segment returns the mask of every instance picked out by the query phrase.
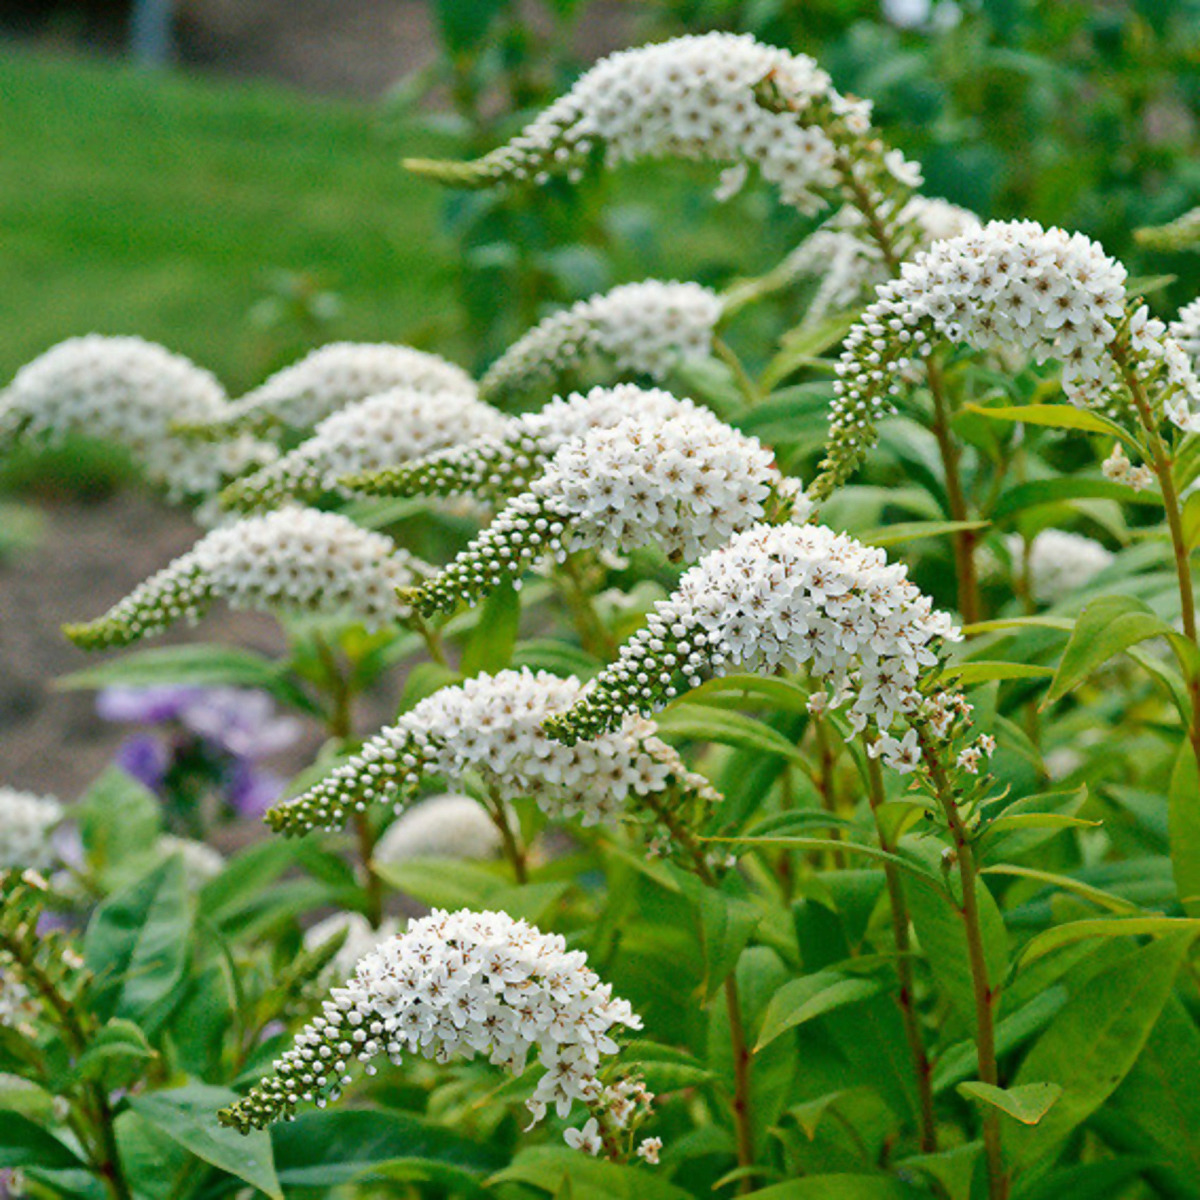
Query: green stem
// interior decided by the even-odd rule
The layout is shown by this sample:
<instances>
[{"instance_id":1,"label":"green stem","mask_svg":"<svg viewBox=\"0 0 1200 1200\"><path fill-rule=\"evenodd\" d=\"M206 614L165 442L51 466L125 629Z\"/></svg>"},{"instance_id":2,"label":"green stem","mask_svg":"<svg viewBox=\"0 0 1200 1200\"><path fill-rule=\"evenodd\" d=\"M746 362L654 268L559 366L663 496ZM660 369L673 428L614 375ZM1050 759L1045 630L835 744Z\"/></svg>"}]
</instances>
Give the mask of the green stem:
<instances>
[{"instance_id":1,"label":"green stem","mask_svg":"<svg viewBox=\"0 0 1200 1200\"><path fill-rule=\"evenodd\" d=\"M448 667L448 662L440 632L426 621L420 614L414 611L408 619L408 623L421 637L430 656L431 660L444 667Z\"/></svg>"},{"instance_id":2,"label":"green stem","mask_svg":"<svg viewBox=\"0 0 1200 1200\"><path fill-rule=\"evenodd\" d=\"M490 803L484 806L500 834L505 855L512 868L517 885L523 885L528 882L528 869L527 854L512 828L506 807L502 799L493 792L489 792Z\"/></svg>"},{"instance_id":3,"label":"green stem","mask_svg":"<svg viewBox=\"0 0 1200 1200\"><path fill-rule=\"evenodd\" d=\"M577 561L569 556L560 566L557 574L562 584L560 591L566 603L582 645L585 651L604 662L610 661L616 654L616 643L596 611L581 575Z\"/></svg>"},{"instance_id":4,"label":"green stem","mask_svg":"<svg viewBox=\"0 0 1200 1200\"><path fill-rule=\"evenodd\" d=\"M749 406L754 407L762 401L763 397L761 390L747 372L740 359L728 344L718 336L713 338L713 348L719 358L731 369L740 390Z\"/></svg>"}]
</instances>

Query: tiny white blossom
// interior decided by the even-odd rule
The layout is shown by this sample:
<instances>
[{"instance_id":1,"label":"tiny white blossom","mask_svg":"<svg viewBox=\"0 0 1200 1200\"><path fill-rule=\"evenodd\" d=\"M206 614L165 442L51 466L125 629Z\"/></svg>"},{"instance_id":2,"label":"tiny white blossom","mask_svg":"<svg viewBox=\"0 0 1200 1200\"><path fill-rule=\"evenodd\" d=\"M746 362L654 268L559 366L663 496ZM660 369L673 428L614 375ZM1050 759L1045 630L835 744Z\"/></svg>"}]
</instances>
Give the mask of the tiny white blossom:
<instances>
[{"instance_id":1,"label":"tiny white blossom","mask_svg":"<svg viewBox=\"0 0 1200 1200\"><path fill-rule=\"evenodd\" d=\"M601 1148L601 1141L598 1121L594 1118L590 1118L581 1129L569 1128L564 1133L564 1139L569 1147L587 1154L594 1156L598 1155Z\"/></svg>"},{"instance_id":2,"label":"tiny white blossom","mask_svg":"<svg viewBox=\"0 0 1200 1200\"><path fill-rule=\"evenodd\" d=\"M662 1139L657 1137L651 1137L642 1140L636 1151L637 1156L650 1165L658 1165L663 1144Z\"/></svg>"}]
</instances>

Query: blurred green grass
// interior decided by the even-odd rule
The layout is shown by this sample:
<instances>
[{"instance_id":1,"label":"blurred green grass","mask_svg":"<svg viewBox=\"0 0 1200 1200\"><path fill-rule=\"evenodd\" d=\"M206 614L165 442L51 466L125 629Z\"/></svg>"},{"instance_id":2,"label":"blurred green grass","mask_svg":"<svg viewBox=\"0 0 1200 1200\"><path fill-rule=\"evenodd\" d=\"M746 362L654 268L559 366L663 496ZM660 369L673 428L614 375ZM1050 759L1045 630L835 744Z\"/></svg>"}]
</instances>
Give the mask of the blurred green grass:
<instances>
[{"instance_id":1,"label":"blurred green grass","mask_svg":"<svg viewBox=\"0 0 1200 1200\"><path fill-rule=\"evenodd\" d=\"M161 342L216 371L233 393L251 384L289 354L275 336L247 320L252 306L269 294L278 271L305 272L344 300L344 312L323 332L323 337L441 343L456 320L454 247L438 225L441 192L401 170L401 154L453 154L452 142L424 130L389 128L371 108L299 95L279 88L152 74L83 59L48 59L6 50L0 63L0 383L22 364L64 337L87 332L132 333Z\"/></svg>"}]
</instances>

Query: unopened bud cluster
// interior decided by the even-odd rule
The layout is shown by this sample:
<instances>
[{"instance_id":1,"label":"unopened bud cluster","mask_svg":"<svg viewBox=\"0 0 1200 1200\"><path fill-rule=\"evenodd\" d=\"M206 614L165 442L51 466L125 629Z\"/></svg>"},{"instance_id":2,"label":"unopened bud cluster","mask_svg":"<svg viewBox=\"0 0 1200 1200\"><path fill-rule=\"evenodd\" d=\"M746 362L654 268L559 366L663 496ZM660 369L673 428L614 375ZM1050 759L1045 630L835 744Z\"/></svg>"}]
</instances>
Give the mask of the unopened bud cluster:
<instances>
[{"instance_id":1,"label":"unopened bud cluster","mask_svg":"<svg viewBox=\"0 0 1200 1200\"><path fill-rule=\"evenodd\" d=\"M492 365L480 381L480 396L498 404L535 384L554 381L592 361L601 359L614 374L644 375L659 381L681 360L707 357L722 309L719 295L696 283L647 281L618 287L605 294L594 295L548 317L523 336Z\"/></svg>"},{"instance_id":2,"label":"unopened bud cluster","mask_svg":"<svg viewBox=\"0 0 1200 1200\"><path fill-rule=\"evenodd\" d=\"M398 599L397 589L411 586L428 569L384 535L362 529L341 515L290 506L262 516L247 518L207 534L193 549L150 578L94 622L67 627L66 632L73 642L87 649L124 645L163 630L178 621L197 621L215 599L223 599L236 608L278 612L309 612L362 623L372 629L403 619L409 612Z\"/></svg>"},{"instance_id":3,"label":"unopened bud cluster","mask_svg":"<svg viewBox=\"0 0 1200 1200\"><path fill-rule=\"evenodd\" d=\"M589 738L620 723L629 712L651 713L685 689L699 686L705 679L738 671L770 672L804 667L831 690L834 705L846 705L851 727L887 732L897 717L913 710L920 700L918 686L922 672L938 663L938 645L961 636L950 620L906 578L906 567L888 562L883 552L820 525L758 526L737 535L686 573L672 597L657 604L644 629L623 646L617 659L566 714L546 720L547 732L568 742Z\"/></svg>"},{"instance_id":4,"label":"unopened bud cluster","mask_svg":"<svg viewBox=\"0 0 1200 1200\"><path fill-rule=\"evenodd\" d=\"M391 802L400 813L427 779L439 778L456 785L469 776L480 778L498 803L531 796L548 815L558 819L578 817L585 826L616 818L631 798L678 789L710 801L717 797L705 779L688 771L676 753L656 736L652 722L632 721L596 740L570 747L546 737L541 725L552 714L565 712L581 697L583 685L577 680L525 669L478 675L459 685L443 688L366 742L362 750L301 796L275 806L266 817L275 830L301 835L318 827L338 828L351 812L361 812L378 803Z\"/></svg>"},{"instance_id":5,"label":"unopened bud cluster","mask_svg":"<svg viewBox=\"0 0 1200 1200\"><path fill-rule=\"evenodd\" d=\"M517 1076L523 1072L532 1053L545 1071L527 1104L536 1122L551 1104L562 1118L568 1116L575 1101L595 1102L603 1092L597 1073L603 1057L619 1051L613 1035L619 1028L640 1029L641 1019L588 967L585 953L566 950L565 940L500 912L463 911L438 911L411 923L404 934L385 941L360 961L353 977L324 1003L323 1012L298 1034L293 1045L243 1100L220 1114L221 1121L244 1132L292 1117L299 1103L337 1099L355 1061L372 1073L381 1054L398 1066L405 1056L417 1054L441 1063L483 1056Z\"/></svg>"},{"instance_id":6,"label":"unopened bud cluster","mask_svg":"<svg viewBox=\"0 0 1200 1200\"><path fill-rule=\"evenodd\" d=\"M711 414L699 411L665 421L630 418L611 428L595 430L563 446L526 492L514 499L450 565L411 596L413 606L426 615L474 602L507 580L519 581L521 573L535 560L548 554L561 563L575 550L592 549L620 552L657 545L674 561L692 561L763 518L767 498L780 478L771 453L752 437L737 432Z\"/></svg>"}]
</instances>

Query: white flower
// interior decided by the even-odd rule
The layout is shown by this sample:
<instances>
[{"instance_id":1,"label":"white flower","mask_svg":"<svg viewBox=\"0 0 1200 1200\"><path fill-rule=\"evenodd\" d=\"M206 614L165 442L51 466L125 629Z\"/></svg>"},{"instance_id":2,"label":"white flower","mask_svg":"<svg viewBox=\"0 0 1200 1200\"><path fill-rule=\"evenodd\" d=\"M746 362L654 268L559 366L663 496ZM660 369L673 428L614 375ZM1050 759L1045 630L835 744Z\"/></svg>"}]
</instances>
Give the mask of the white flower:
<instances>
[{"instance_id":1,"label":"white flower","mask_svg":"<svg viewBox=\"0 0 1200 1200\"><path fill-rule=\"evenodd\" d=\"M645 375L660 381L679 360L707 357L722 309L720 296L697 283L658 282L654 280L620 286L604 294L597 294L549 316L524 335L491 366L480 382L480 397L497 403L542 381L553 381L595 359L603 359L610 370L622 374Z\"/></svg>"},{"instance_id":2,"label":"white flower","mask_svg":"<svg viewBox=\"0 0 1200 1200\"><path fill-rule=\"evenodd\" d=\"M1197 298L1180 310L1176 318L1169 326L1169 334L1180 347L1190 358L1194 368L1200 372L1200 298Z\"/></svg>"},{"instance_id":3,"label":"white flower","mask_svg":"<svg viewBox=\"0 0 1200 1200\"><path fill-rule=\"evenodd\" d=\"M590 1118L581 1129L568 1128L564 1133L564 1139L569 1147L587 1154L597 1156L601 1148L601 1140L598 1122L596 1118Z\"/></svg>"},{"instance_id":4,"label":"white flower","mask_svg":"<svg viewBox=\"0 0 1200 1200\"><path fill-rule=\"evenodd\" d=\"M65 340L22 368L0 397L0 436L19 436L56 443L71 434L106 441L129 450L149 481L165 489L170 499L205 496L247 468L272 460L274 448L248 437L235 438L217 447L197 447L171 431L175 421L205 422L219 420L230 408L223 389L211 373L160 346L138 338L91 335Z\"/></svg>"},{"instance_id":5,"label":"white flower","mask_svg":"<svg viewBox=\"0 0 1200 1200\"><path fill-rule=\"evenodd\" d=\"M391 825L375 845L374 858L380 863L399 863L413 858L436 857L459 859L486 859L498 856L502 848L501 836L496 826L479 802L466 795L447 794L429 798L404 811Z\"/></svg>"},{"instance_id":6,"label":"white flower","mask_svg":"<svg viewBox=\"0 0 1200 1200\"><path fill-rule=\"evenodd\" d=\"M548 814L560 818L578 817L587 826L618 816L624 803L636 797L680 787L709 799L715 795L705 779L687 771L677 754L656 737L653 723L631 720L621 730L570 748L546 736L541 725L549 715L566 711L580 696L583 686L576 678L562 678L543 672L505 670L495 675L483 674L434 693L364 744L363 749L302 795L277 805L268 813L268 822L277 830L300 834L319 826L335 828L352 812L389 800L400 813L426 778L436 777L456 783L470 776L480 779L501 803L531 795Z\"/></svg>"},{"instance_id":7,"label":"white flower","mask_svg":"<svg viewBox=\"0 0 1200 1200\"><path fill-rule=\"evenodd\" d=\"M919 766L921 758L921 749L916 729L909 729L899 740L888 733L883 735L868 749L872 757L880 757L886 766L900 774L907 774L912 772Z\"/></svg>"},{"instance_id":8,"label":"white flower","mask_svg":"<svg viewBox=\"0 0 1200 1200\"><path fill-rule=\"evenodd\" d=\"M503 416L465 391L424 391L401 386L339 409L318 424L312 436L274 463L228 487L220 498L223 506L248 511L273 506L286 499L314 501L324 492L339 492L346 497L354 494L339 481L351 473L380 471L447 447L500 433L507 423Z\"/></svg>"},{"instance_id":9,"label":"white flower","mask_svg":"<svg viewBox=\"0 0 1200 1200\"><path fill-rule=\"evenodd\" d=\"M93 623L67 627L65 632L77 644L89 649L125 644L161 631L182 618L194 623L218 597L236 608L281 612L308 612L360 622L373 629L402 619L408 614L395 589L410 586L429 569L381 534L365 530L340 515L291 506L262 516L248 518L210 532L187 553L147 580Z\"/></svg>"},{"instance_id":10,"label":"white flower","mask_svg":"<svg viewBox=\"0 0 1200 1200\"><path fill-rule=\"evenodd\" d=\"M196 891L224 870L225 860L217 850L203 842L171 835L165 835L159 839L158 850L166 856L179 854L183 862L185 881L189 891Z\"/></svg>"},{"instance_id":11,"label":"white flower","mask_svg":"<svg viewBox=\"0 0 1200 1200\"><path fill-rule=\"evenodd\" d=\"M260 1081L245 1098L220 1117L245 1132L291 1116L301 1101L336 1099L354 1059L373 1070L373 1060L382 1054L398 1065L406 1054L418 1054L442 1063L481 1055L515 1075L523 1072L531 1052L546 1070L527 1104L536 1122L551 1103L562 1118L568 1116L575 1100L595 1101L601 1090L597 1072L603 1056L617 1053L617 1027L640 1029L641 1021L587 965L585 953L567 950L564 940L500 912L435 911L363 958L346 986L334 989L321 1014L297 1035L293 1047L274 1063L274 1073Z\"/></svg>"},{"instance_id":12,"label":"white flower","mask_svg":"<svg viewBox=\"0 0 1200 1200\"><path fill-rule=\"evenodd\" d=\"M1112 451L1102 464L1101 470L1104 477L1114 482L1123 483L1128 482L1132 464L1120 443L1115 443Z\"/></svg>"},{"instance_id":13,"label":"white flower","mask_svg":"<svg viewBox=\"0 0 1200 1200\"><path fill-rule=\"evenodd\" d=\"M587 548L617 553L656 545L674 561L691 561L763 518L773 486L780 480L773 454L752 437L737 432L710 413L699 411L663 420L631 417L612 427L597 429L564 445L525 492L510 502L480 535L412 599L423 614L452 610L462 601L473 603L507 579L518 581L524 569L548 554L561 563L570 553Z\"/></svg>"},{"instance_id":14,"label":"white flower","mask_svg":"<svg viewBox=\"0 0 1200 1200\"><path fill-rule=\"evenodd\" d=\"M947 615L933 610L932 602L907 580L905 566L888 563L885 554L822 526L758 526L737 535L686 573L672 597L657 604L644 629L623 645L618 660L603 671L567 714L546 720L547 732L567 740L589 738L618 724L629 711L651 712L688 687L696 687L706 678L740 671L763 672L806 666L812 677L825 681L836 703L849 703L848 720L857 731L871 726L886 732L897 716L914 710L920 698L916 688L923 670L937 664L937 644L961 636Z\"/></svg>"},{"instance_id":15,"label":"white flower","mask_svg":"<svg viewBox=\"0 0 1200 1200\"><path fill-rule=\"evenodd\" d=\"M48 871L58 864L59 856L52 839L53 831L66 814L63 805L55 798L0 786L0 870L10 869Z\"/></svg>"},{"instance_id":16,"label":"white flower","mask_svg":"<svg viewBox=\"0 0 1200 1200\"><path fill-rule=\"evenodd\" d=\"M345 940L331 961L328 969L341 980L352 975L359 961L371 952L382 942L397 935L400 928L395 920L387 919L376 929L362 914L355 912L339 912L321 920L305 931L303 941L306 950L315 951L345 931Z\"/></svg>"},{"instance_id":17,"label":"white flower","mask_svg":"<svg viewBox=\"0 0 1200 1200\"><path fill-rule=\"evenodd\" d=\"M663 1144L662 1139L657 1137L651 1137L642 1140L636 1151L637 1156L650 1165L657 1165Z\"/></svg>"},{"instance_id":18,"label":"white flower","mask_svg":"<svg viewBox=\"0 0 1200 1200\"><path fill-rule=\"evenodd\" d=\"M402 387L436 394L451 392L474 395L475 385L465 371L433 354L401 345L382 343L332 343L315 350L296 363L273 374L265 382L229 406L228 411L221 421L187 422L192 435L220 436L240 428L262 433L281 425L296 429L308 429L337 410L383 392Z\"/></svg>"},{"instance_id":19,"label":"white flower","mask_svg":"<svg viewBox=\"0 0 1200 1200\"><path fill-rule=\"evenodd\" d=\"M632 416L663 419L705 411L690 400L677 398L662 389L645 389L631 383L597 388L552 400L539 411L509 419L500 432L432 454L400 467L371 474L351 476L343 482L353 490L388 495L456 495L464 492L490 502L504 501L524 491L564 444L595 429L613 426Z\"/></svg>"},{"instance_id":20,"label":"white flower","mask_svg":"<svg viewBox=\"0 0 1200 1200\"><path fill-rule=\"evenodd\" d=\"M855 178L875 185L885 172L878 143L870 138L870 105L841 95L811 58L759 43L746 34L710 33L622 51L603 59L509 143L471 164L412 162L410 168L459 186L484 186L511 180L541 182L555 174L578 179L596 147L604 149L607 163L668 157L756 167L765 179L779 186L783 201L809 213L819 208L825 195L841 183L846 169L837 152L850 150ZM895 171L910 175L898 162Z\"/></svg>"},{"instance_id":21,"label":"white flower","mask_svg":"<svg viewBox=\"0 0 1200 1200\"><path fill-rule=\"evenodd\" d=\"M1047 529L1038 534L1030 545L1028 557L1028 584L1034 599L1041 604L1052 604L1086 587L1094 577L1112 563L1114 555L1098 542L1080 535L1054 529ZM1010 535L1007 542L1010 555L1019 562L1024 554L1024 543L1020 535Z\"/></svg>"}]
</instances>

